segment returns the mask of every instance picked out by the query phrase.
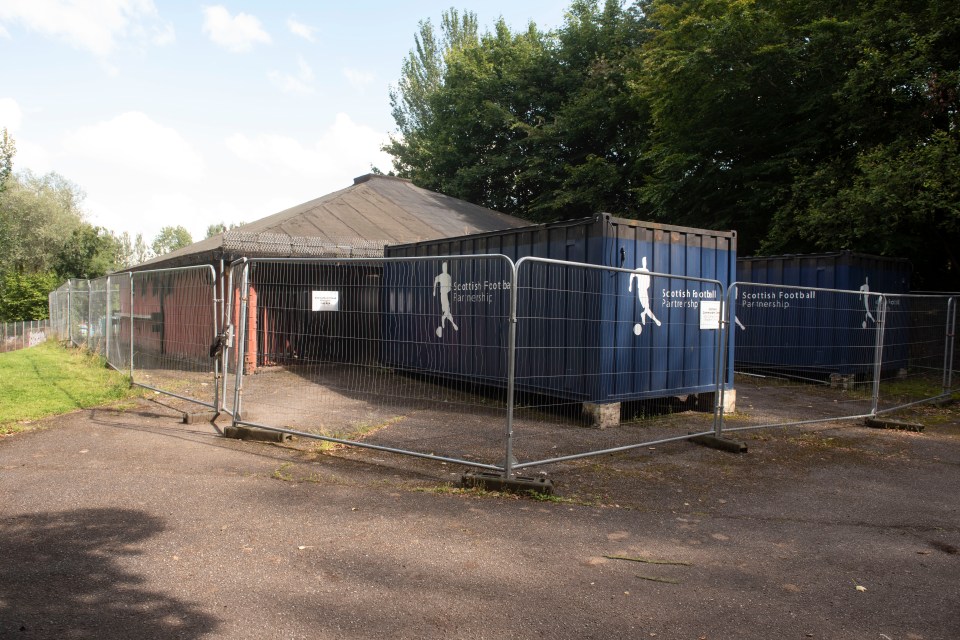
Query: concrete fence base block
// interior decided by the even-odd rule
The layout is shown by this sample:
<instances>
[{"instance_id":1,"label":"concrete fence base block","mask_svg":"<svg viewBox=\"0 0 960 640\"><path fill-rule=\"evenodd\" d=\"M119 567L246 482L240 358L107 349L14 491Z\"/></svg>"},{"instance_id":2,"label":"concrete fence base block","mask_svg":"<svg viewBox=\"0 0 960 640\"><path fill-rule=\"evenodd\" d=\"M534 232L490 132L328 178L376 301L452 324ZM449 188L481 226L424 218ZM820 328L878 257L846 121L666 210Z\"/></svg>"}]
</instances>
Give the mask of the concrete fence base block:
<instances>
[{"instance_id":1,"label":"concrete fence base block","mask_svg":"<svg viewBox=\"0 0 960 640\"><path fill-rule=\"evenodd\" d=\"M829 382L830 388L840 388L844 390L850 390L854 388L856 380L855 374L845 374L831 373L829 377Z\"/></svg>"},{"instance_id":2,"label":"concrete fence base block","mask_svg":"<svg viewBox=\"0 0 960 640\"><path fill-rule=\"evenodd\" d=\"M480 488L493 491L502 491L514 493L532 492L545 494L549 495L553 493L553 484L551 480L545 477L537 477L515 476L508 477L492 472L484 472L465 472L461 478L461 486L465 488Z\"/></svg>"},{"instance_id":3,"label":"concrete fence base block","mask_svg":"<svg viewBox=\"0 0 960 640\"><path fill-rule=\"evenodd\" d=\"M882 418L865 418L865 426L870 428L898 430L921 433L924 429L924 425L918 423L914 423L898 420Z\"/></svg>"},{"instance_id":4,"label":"concrete fence base block","mask_svg":"<svg viewBox=\"0 0 960 640\"><path fill-rule=\"evenodd\" d=\"M601 429L612 427L620 426L621 403L603 403L583 402L583 412L589 421L591 426Z\"/></svg>"},{"instance_id":5,"label":"concrete fence base block","mask_svg":"<svg viewBox=\"0 0 960 640\"><path fill-rule=\"evenodd\" d=\"M229 426L223 429L224 437L243 440L270 442L284 442L290 440L290 434L270 430L241 426Z\"/></svg>"},{"instance_id":6,"label":"concrete fence base block","mask_svg":"<svg viewBox=\"0 0 960 640\"><path fill-rule=\"evenodd\" d=\"M699 445L734 453L746 453L748 450L746 443L712 435L702 435L691 438L691 442Z\"/></svg>"},{"instance_id":7,"label":"concrete fence base block","mask_svg":"<svg viewBox=\"0 0 960 640\"><path fill-rule=\"evenodd\" d=\"M195 424L203 422L211 422L216 420L219 415L218 412L210 410L211 411L187 412L183 412L183 424Z\"/></svg>"},{"instance_id":8,"label":"concrete fence base block","mask_svg":"<svg viewBox=\"0 0 960 640\"><path fill-rule=\"evenodd\" d=\"M702 393L697 396L696 410L702 412L714 412L716 401L716 392ZM725 414L731 414L736 412L736 400L737 394L735 389L726 389L723 394L723 409Z\"/></svg>"}]
</instances>

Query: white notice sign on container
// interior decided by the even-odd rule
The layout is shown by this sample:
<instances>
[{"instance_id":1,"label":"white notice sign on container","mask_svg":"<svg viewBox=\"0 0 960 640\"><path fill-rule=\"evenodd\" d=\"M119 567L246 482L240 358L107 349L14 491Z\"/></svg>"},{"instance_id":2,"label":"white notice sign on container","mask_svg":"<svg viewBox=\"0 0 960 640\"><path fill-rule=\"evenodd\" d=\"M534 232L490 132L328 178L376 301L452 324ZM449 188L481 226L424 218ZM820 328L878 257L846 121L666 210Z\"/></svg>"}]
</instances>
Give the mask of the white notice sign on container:
<instances>
[{"instance_id":1,"label":"white notice sign on container","mask_svg":"<svg viewBox=\"0 0 960 640\"><path fill-rule=\"evenodd\" d=\"M312 291L312 311L338 311L339 307L339 291Z\"/></svg>"},{"instance_id":2,"label":"white notice sign on container","mask_svg":"<svg viewBox=\"0 0 960 640\"><path fill-rule=\"evenodd\" d=\"M721 306L721 301L701 301L700 308L700 330L715 330L720 328Z\"/></svg>"}]
</instances>

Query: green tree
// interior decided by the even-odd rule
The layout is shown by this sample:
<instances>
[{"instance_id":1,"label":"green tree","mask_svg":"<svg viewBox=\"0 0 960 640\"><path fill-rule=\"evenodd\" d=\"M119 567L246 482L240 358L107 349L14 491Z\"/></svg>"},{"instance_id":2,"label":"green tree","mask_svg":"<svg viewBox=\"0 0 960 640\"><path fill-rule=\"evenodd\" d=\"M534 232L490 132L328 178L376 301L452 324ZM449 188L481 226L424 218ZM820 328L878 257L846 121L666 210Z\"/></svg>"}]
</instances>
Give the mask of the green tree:
<instances>
[{"instance_id":1,"label":"green tree","mask_svg":"<svg viewBox=\"0 0 960 640\"><path fill-rule=\"evenodd\" d=\"M767 251L848 249L910 258L915 268L914 286L955 290L960 286L960 266L956 248L960 240L960 193L957 176L960 148L960 6L951 2L887 0L868 3L846 17L848 38L840 70L832 86L832 118L829 122L830 153L823 155L820 162L801 165L795 171L790 201L778 211L763 249Z\"/></svg>"},{"instance_id":2,"label":"green tree","mask_svg":"<svg viewBox=\"0 0 960 640\"><path fill-rule=\"evenodd\" d=\"M83 223L79 228L74 229L69 238L54 259L54 269L59 279L78 278L91 279L100 277L122 266L121 242L108 231L102 228Z\"/></svg>"},{"instance_id":3,"label":"green tree","mask_svg":"<svg viewBox=\"0 0 960 640\"><path fill-rule=\"evenodd\" d=\"M492 30L477 38L475 28L452 32L456 21L445 13L443 46L436 45L429 23L422 24L416 47L405 61L400 87L391 97L399 133L385 149L394 156L398 173L419 185L506 212L536 220L580 217L605 209L629 216L636 214L638 199L636 191L644 176L642 154L649 126L646 107L628 88L630 69L637 64L634 50L647 37L643 13L636 9L624 10L618 0L609 0L601 6L596 0L578 0L571 5L565 27L555 34L543 33L533 24L514 34L501 19Z\"/></svg>"},{"instance_id":4,"label":"green tree","mask_svg":"<svg viewBox=\"0 0 960 640\"><path fill-rule=\"evenodd\" d=\"M54 261L73 231L81 227L83 220L82 202L84 197L82 190L64 177L54 173L38 176L26 170L8 178L8 187L0 196L0 272L14 271L18 273L44 273L54 270Z\"/></svg>"},{"instance_id":5,"label":"green tree","mask_svg":"<svg viewBox=\"0 0 960 640\"><path fill-rule=\"evenodd\" d=\"M24 274L10 271L0 276L0 322L11 322L25 320L39 320L46 319L49 314L48 294L57 287L60 281L57 275L53 273L42 273Z\"/></svg>"},{"instance_id":6,"label":"green tree","mask_svg":"<svg viewBox=\"0 0 960 640\"><path fill-rule=\"evenodd\" d=\"M454 8L442 13L440 31L438 35L429 19L420 21L418 31L414 38L414 47L402 62L400 79L396 88L391 87L389 94L391 110L398 132L384 148L392 155L401 176L412 177L416 173L418 184L424 184L431 179L430 171L422 165L428 151L424 146L432 143L431 128L434 122L434 103L436 94L442 90L448 55L456 49L474 45L478 42L478 23L476 14L468 11L461 16Z\"/></svg>"},{"instance_id":7,"label":"green tree","mask_svg":"<svg viewBox=\"0 0 960 640\"><path fill-rule=\"evenodd\" d=\"M640 63L636 52L649 38L649 30L644 13L637 5L624 10L618 0L607 0L602 6L594 0L576 0L569 8L564 26L558 31L556 46L548 49L549 61L544 67L555 89L542 102L542 123L528 130L536 149L529 164L529 172L540 176L541 188L531 204L529 217L541 220L581 217L600 211L612 212L625 217L644 217L638 193L649 170L644 158L651 129L648 105L630 87Z\"/></svg>"},{"instance_id":8,"label":"green tree","mask_svg":"<svg viewBox=\"0 0 960 640\"><path fill-rule=\"evenodd\" d=\"M239 227L243 225L244 222L227 224L223 222L208 225L205 238L210 238L214 236Z\"/></svg>"},{"instance_id":9,"label":"green tree","mask_svg":"<svg viewBox=\"0 0 960 640\"><path fill-rule=\"evenodd\" d=\"M14 139L9 134L7 129L3 128L0 137L0 193L5 190L7 181L12 174L13 168L13 158L16 151Z\"/></svg>"},{"instance_id":10,"label":"green tree","mask_svg":"<svg viewBox=\"0 0 960 640\"><path fill-rule=\"evenodd\" d=\"M162 228L151 244L151 248L155 256L160 256L171 252L192 244L192 238L189 232L182 226L167 226Z\"/></svg>"},{"instance_id":11,"label":"green tree","mask_svg":"<svg viewBox=\"0 0 960 640\"><path fill-rule=\"evenodd\" d=\"M137 233L133 240L128 232L124 231L118 238L120 246L119 254L121 267L128 268L142 263L148 260L153 256L150 249L146 244L141 233Z\"/></svg>"}]
</instances>

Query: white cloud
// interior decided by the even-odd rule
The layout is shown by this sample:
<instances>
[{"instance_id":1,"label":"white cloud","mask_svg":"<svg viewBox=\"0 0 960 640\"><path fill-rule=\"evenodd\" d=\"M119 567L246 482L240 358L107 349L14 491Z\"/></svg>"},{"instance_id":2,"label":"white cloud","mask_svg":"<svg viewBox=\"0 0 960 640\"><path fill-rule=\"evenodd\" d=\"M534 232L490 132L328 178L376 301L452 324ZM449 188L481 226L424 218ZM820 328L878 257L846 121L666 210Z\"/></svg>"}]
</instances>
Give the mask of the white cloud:
<instances>
[{"instance_id":1,"label":"white cloud","mask_svg":"<svg viewBox=\"0 0 960 640\"><path fill-rule=\"evenodd\" d=\"M313 27L300 22L291 17L287 21L287 26L290 32L311 42L317 42L313 33L317 30Z\"/></svg>"},{"instance_id":2,"label":"white cloud","mask_svg":"<svg viewBox=\"0 0 960 640\"><path fill-rule=\"evenodd\" d=\"M203 158L176 130L160 125L141 112L127 112L107 121L84 127L68 135L64 141L64 148L68 153L103 163L118 172L114 179L123 180L125 174L139 174L151 179L166 180L197 181L203 177L205 170Z\"/></svg>"},{"instance_id":3,"label":"white cloud","mask_svg":"<svg viewBox=\"0 0 960 640\"><path fill-rule=\"evenodd\" d=\"M18 103L13 98L0 98L0 128L5 128L10 132L16 132L20 127L22 123L22 111Z\"/></svg>"},{"instance_id":4,"label":"white cloud","mask_svg":"<svg viewBox=\"0 0 960 640\"><path fill-rule=\"evenodd\" d=\"M259 20L251 15L243 13L232 16L226 8L220 5L203 8L204 17L203 33L207 34L213 42L232 52L237 53L251 50L254 44L261 43L267 44L271 42L271 38L268 33L264 31Z\"/></svg>"},{"instance_id":5,"label":"white cloud","mask_svg":"<svg viewBox=\"0 0 960 640\"><path fill-rule=\"evenodd\" d=\"M338 113L333 124L312 144L290 137L271 134L259 134L252 137L241 133L234 134L226 140L226 146L239 158L259 166L262 170L280 175L295 174L308 178L320 180L327 184L338 185L330 188L341 188L350 184L353 177L369 172L372 163L385 171L392 167L390 156L381 151L380 147L387 142L387 137L371 128L356 123L346 114Z\"/></svg>"},{"instance_id":6,"label":"white cloud","mask_svg":"<svg viewBox=\"0 0 960 640\"><path fill-rule=\"evenodd\" d=\"M375 80L375 74L352 68L344 68L343 73L350 85L357 89L363 90Z\"/></svg>"},{"instance_id":7,"label":"white cloud","mask_svg":"<svg viewBox=\"0 0 960 640\"><path fill-rule=\"evenodd\" d=\"M161 21L152 0L4 0L0 5L0 35L10 35L4 26L16 23L29 30L64 41L73 46L104 57L114 52L121 41L151 41L155 44L164 44L173 41L173 26Z\"/></svg>"},{"instance_id":8,"label":"white cloud","mask_svg":"<svg viewBox=\"0 0 960 640\"><path fill-rule=\"evenodd\" d=\"M314 74L312 69L302 56L298 58L298 71L294 74L285 74L278 71L272 71L268 73L268 78L285 93L299 94L304 95L316 93L313 87Z\"/></svg>"}]
</instances>

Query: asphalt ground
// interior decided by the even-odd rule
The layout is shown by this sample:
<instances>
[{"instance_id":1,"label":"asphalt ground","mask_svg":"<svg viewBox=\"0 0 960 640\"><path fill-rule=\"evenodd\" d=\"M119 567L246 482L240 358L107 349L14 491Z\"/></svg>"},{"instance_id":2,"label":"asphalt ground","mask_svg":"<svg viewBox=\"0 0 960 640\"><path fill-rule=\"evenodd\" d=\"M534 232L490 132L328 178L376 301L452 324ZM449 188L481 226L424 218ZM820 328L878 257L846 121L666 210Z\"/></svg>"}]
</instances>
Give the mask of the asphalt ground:
<instances>
[{"instance_id":1,"label":"asphalt ground","mask_svg":"<svg viewBox=\"0 0 960 640\"><path fill-rule=\"evenodd\" d=\"M48 420L33 430L0 439L0 638L359 638L708 638L955 639L960 629L960 425L936 413L924 434L877 430L841 424L745 434L751 452L740 456L684 443L548 467L558 493L551 501L459 491L449 485L463 470L433 462L350 449L325 450L306 442L278 445L226 440L209 424L182 425L176 404L143 400L133 409L84 411Z\"/></svg>"}]
</instances>

